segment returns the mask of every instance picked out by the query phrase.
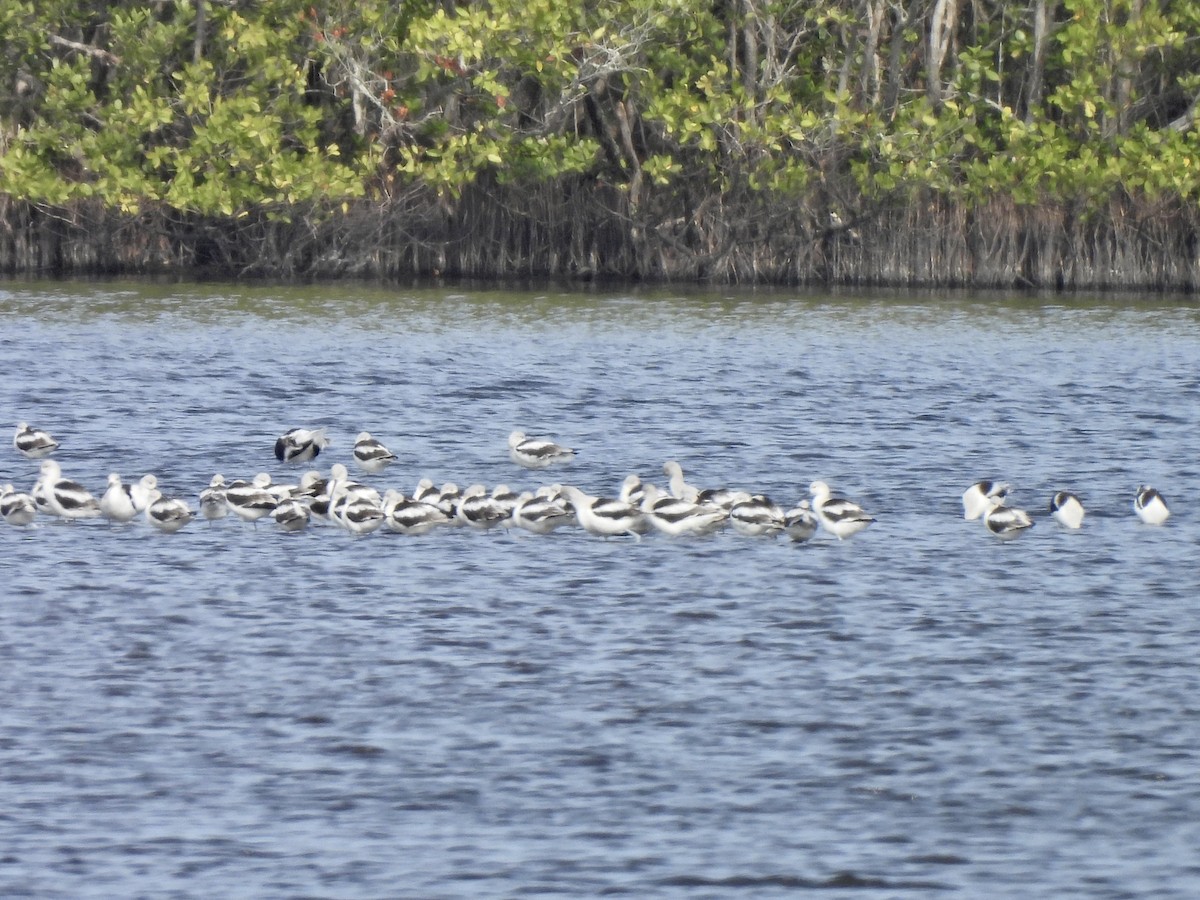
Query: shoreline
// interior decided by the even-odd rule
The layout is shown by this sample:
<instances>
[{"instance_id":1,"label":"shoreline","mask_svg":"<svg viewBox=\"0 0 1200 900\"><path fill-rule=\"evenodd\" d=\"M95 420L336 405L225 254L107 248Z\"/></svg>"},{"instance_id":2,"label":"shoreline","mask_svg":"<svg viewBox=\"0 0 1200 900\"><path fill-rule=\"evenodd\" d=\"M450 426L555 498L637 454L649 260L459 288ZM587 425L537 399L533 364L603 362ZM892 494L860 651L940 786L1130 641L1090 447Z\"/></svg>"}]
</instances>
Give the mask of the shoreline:
<instances>
[{"instance_id":1,"label":"shoreline","mask_svg":"<svg viewBox=\"0 0 1200 900\"><path fill-rule=\"evenodd\" d=\"M1180 203L1164 205L1121 200L1086 215L1061 202L1026 208L1003 199L970 205L937 198L839 215L822 196L802 205L724 206L720 217L683 208L669 198L644 208L636 220L617 213L603 188L572 196L479 188L450 206L428 202L390 205L360 201L335 214L312 208L249 211L231 218L185 216L168 208L128 214L81 202L61 211L10 201L0 209L0 274L10 278L72 277L161 277L194 280L266 280L297 282L354 279L392 283L446 279L453 281L678 284L744 286L1151 292L1192 294L1200 287L1200 212Z\"/></svg>"}]
</instances>

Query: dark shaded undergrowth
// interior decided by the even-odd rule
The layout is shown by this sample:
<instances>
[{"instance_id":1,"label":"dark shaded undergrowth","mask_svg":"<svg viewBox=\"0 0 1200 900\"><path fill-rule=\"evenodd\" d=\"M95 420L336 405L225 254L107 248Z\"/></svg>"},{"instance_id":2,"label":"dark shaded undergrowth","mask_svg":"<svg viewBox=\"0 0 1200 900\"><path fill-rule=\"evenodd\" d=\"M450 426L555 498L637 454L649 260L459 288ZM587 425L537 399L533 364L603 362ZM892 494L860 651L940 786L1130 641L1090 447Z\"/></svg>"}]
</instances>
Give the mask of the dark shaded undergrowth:
<instances>
[{"instance_id":1,"label":"dark shaded undergrowth","mask_svg":"<svg viewBox=\"0 0 1200 900\"><path fill-rule=\"evenodd\" d=\"M1200 283L1197 209L1181 204L1140 204L1128 200L1085 212L1065 205L1021 206L1000 199L973 206L935 196L836 213L829 198L816 195L790 206L674 198L646 205L635 219L626 212L619 191L601 186L564 183L534 191L478 184L452 205L416 194L384 204L360 202L330 215L295 209L288 218L250 214L233 219L182 215L166 208L127 215L88 202L55 211L9 200L0 210L0 270L10 275L34 276L166 274L181 277L312 279L352 276L391 280L437 276L494 279L519 277L585 279L610 277L658 282L1100 289L1194 291Z\"/></svg>"}]
</instances>

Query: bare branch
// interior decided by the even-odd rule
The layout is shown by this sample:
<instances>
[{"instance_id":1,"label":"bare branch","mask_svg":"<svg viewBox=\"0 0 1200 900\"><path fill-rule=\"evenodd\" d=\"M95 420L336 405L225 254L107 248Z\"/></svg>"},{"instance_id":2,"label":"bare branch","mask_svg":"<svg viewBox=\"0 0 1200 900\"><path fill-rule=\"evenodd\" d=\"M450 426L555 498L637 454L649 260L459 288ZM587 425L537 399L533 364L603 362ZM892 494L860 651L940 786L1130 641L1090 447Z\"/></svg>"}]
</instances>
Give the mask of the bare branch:
<instances>
[{"instance_id":1,"label":"bare branch","mask_svg":"<svg viewBox=\"0 0 1200 900\"><path fill-rule=\"evenodd\" d=\"M1168 123L1167 128L1177 132L1184 132L1190 129L1196 121L1197 115L1197 109L1200 104L1200 97L1195 97L1184 112L1180 116Z\"/></svg>"},{"instance_id":2,"label":"bare branch","mask_svg":"<svg viewBox=\"0 0 1200 900\"><path fill-rule=\"evenodd\" d=\"M110 65L119 65L121 61L119 57L104 49L70 40L54 34L48 34L47 38L51 44L84 54Z\"/></svg>"}]
</instances>

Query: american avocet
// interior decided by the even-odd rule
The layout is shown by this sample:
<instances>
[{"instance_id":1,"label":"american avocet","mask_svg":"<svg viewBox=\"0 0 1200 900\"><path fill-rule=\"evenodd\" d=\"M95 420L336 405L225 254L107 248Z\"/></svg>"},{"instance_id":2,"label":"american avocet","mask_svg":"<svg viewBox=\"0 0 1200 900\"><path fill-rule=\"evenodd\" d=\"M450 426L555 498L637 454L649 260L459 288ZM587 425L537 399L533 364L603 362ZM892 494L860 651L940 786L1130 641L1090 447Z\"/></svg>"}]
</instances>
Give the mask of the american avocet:
<instances>
[{"instance_id":1,"label":"american avocet","mask_svg":"<svg viewBox=\"0 0 1200 900\"><path fill-rule=\"evenodd\" d=\"M251 482L237 481L227 485L225 492L226 506L241 520L255 523L260 519L273 512L277 505L277 501L266 488L270 483L270 475L264 472L256 475Z\"/></svg>"},{"instance_id":2,"label":"american avocet","mask_svg":"<svg viewBox=\"0 0 1200 900\"><path fill-rule=\"evenodd\" d=\"M560 502L570 510L570 502L562 493L560 484L546 484L540 486L533 492L535 496L542 497Z\"/></svg>"},{"instance_id":3,"label":"american avocet","mask_svg":"<svg viewBox=\"0 0 1200 900\"><path fill-rule=\"evenodd\" d=\"M226 484L223 474L215 474L210 481L209 486L203 489L199 495L199 506L202 517L207 520L214 520L226 517L229 511L225 496Z\"/></svg>"},{"instance_id":4,"label":"american avocet","mask_svg":"<svg viewBox=\"0 0 1200 900\"><path fill-rule=\"evenodd\" d=\"M525 468L534 469L544 468L554 463L567 461L573 458L576 452L574 449L559 444L551 440L538 438L530 438L522 431L513 431L508 437L509 456L513 462Z\"/></svg>"},{"instance_id":5,"label":"american avocet","mask_svg":"<svg viewBox=\"0 0 1200 900\"><path fill-rule=\"evenodd\" d=\"M308 505L309 514L311 518L323 522L331 522L330 511L332 503L330 495L326 491L319 494L309 500Z\"/></svg>"},{"instance_id":6,"label":"american avocet","mask_svg":"<svg viewBox=\"0 0 1200 900\"><path fill-rule=\"evenodd\" d=\"M99 500L99 507L104 516L113 522L126 523L134 519L138 512L134 504L131 487L123 483L121 477L118 473L109 473L107 481L107 487L105 492Z\"/></svg>"},{"instance_id":7,"label":"american avocet","mask_svg":"<svg viewBox=\"0 0 1200 900\"><path fill-rule=\"evenodd\" d=\"M722 507L727 513L736 503L750 499L752 495L746 491L728 488L711 488L698 491L697 502L704 505Z\"/></svg>"},{"instance_id":8,"label":"american avocet","mask_svg":"<svg viewBox=\"0 0 1200 900\"><path fill-rule=\"evenodd\" d=\"M1001 538L1010 539L1015 537L1032 527L1034 524L1027 512L1021 509L1004 505L1004 497L997 495L993 495L988 498L989 509L983 514L983 520L987 530Z\"/></svg>"},{"instance_id":9,"label":"american avocet","mask_svg":"<svg viewBox=\"0 0 1200 900\"><path fill-rule=\"evenodd\" d=\"M574 520L575 514L569 503L555 492L540 494L526 491L520 494L511 514L512 521L518 527L536 534L547 534Z\"/></svg>"},{"instance_id":10,"label":"american avocet","mask_svg":"<svg viewBox=\"0 0 1200 900\"><path fill-rule=\"evenodd\" d=\"M575 510L569 498L563 493L561 484L546 484L539 487L533 492L536 498L542 498L550 500L562 506L571 516L573 520L575 516Z\"/></svg>"},{"instance_id":11,"label":"american avocet","mask_svg":"<svg viewBox=\"0 0 1200 900\"><path fill-rule=\"evenodd\" d=\"M1161 525L1169 518L1170 512L1164 499L1158 490L1150 486L1144 485L1138 487L1134 502L1135 511L1142 522L1151 525Z\"/></svg>"},{"instance_id":12,"label":"american avocet","mask_svg":"<svg viewBox=\"0 0 1200 900\"><path fill-rule=\"evenodd\" d=\"M797 505L785 514L784 530L790 539L796 542L806 542L814 536L819 527L819 522L808 500L801 500Z\"/></svg>"},{"instance_id":13,"label":"american avocet","mask_svg":"<svg viewBox=\"0 0 1200 900\"><path fill-rule=\"evenodd\" d=\"M822 481L814 481L810 486L813 510L822 528L835 536L840 540L851 536L866 528L876 520L865 512L859 505L847 499L833 496L828 485Z\"/></svg>"},{"instance_id":14,"label":"american avocet","mask_svg":"<svg viewBox=\"0 0 1200 900\"><path fill-rule=\"evenodd\" d=\"M159 530L168 533L173 533L179 530L194 518L194 514L185 501L181 499L163 496L156 488L151 494L151 501L145 510L145 516L148 522Z\"/></svg>"},{"instance_id":15,"label":"american avocet","mask_svg":"<svg viewBox=\"0 0 1200 900\"><path fill-rule=\"evenodd\" d=\"M571 503L575 510L577 521L585 530L594 535L607 537L629 534L639 539L641 534L649 526L642 512L636 507L615 498L603 498L587 494L577 487L565 484L558 489Z\"/></svg>"},{"instance_id":16,"label":"american avocet","mask_svg":"<svg viewBox=\"0 0 1200 900\"><path fill-rule=\"evenodd\" d=\"M381 503L364 496L348 494L342 502L331 508L331 518L355 535L364 535L374 532L383 525L384 515Z\"/></svg>"},{"instance_id":17,"label":"american avocet","mask_svg":"<svg viewBox=\"0 0 1200 900\"><path fill-rule=\"evenodd\" d=\"M31 524L37 516L37 505L29 494L17 492L12 484L5 484L0 489L0 515L8 524L22 526Z\"/></svg>"},{"instance_id":18,"label":"american avocet","mask_svg":"<svg viewBox=\"0 0 1200 900\"><path fill-rule=\"evenodd\" d=\"M460 523L481 530L486 530L502 523L509 515L512 509L503 507L497 503L482 484L473 484L463 491L457 506L457 518Z\"/></svg>"},{"instance_id":19,"label":"american avocet","mask_svg":"<svg viewBox=\"0 0 1200 900\"><path fill-rule=\"evenodd\" d=\"M63 477L58 463L52 459L42 459L40 470L41 490L49 511L55 515L68 520L73 520L98 517L102 514L98 502L87 490L77 483Z\"/></svg>"},{"instance_id":20,"label":"american avocet","mask_svg":"<svg viewBox=\"0 0 1200 900\"><path fill-rule=\"evenodd\" d=\"M157 488L157 477L152 474L145 474L140 479L129 486L131 499L136 510L140 513L144 512L153 499L152 494Z\"/></svg>"},{"instance_id":21,"label":"american avocet","mask_svg":"<svg viewBox=\"0 0 1200 900\"><path fill-rule=\"evenodd\" d=\"M41 459L47 456L61 445L47 432L30 426L24 422L20 422L16 428L13 441L14 448L25 457L31 459Z\"/></svg>"},{"instance_id":22,"label":"american avocet","mask_svg":"<svg viewBox=\"0 0 1200 900\"><path fill-rule=\"evenodd\" d=\"M340 463L336 463L331 467L326 489L336 506L346 499L364 499L373 502L377 505L381 505L382 497L377 489L350 479L347 467Z\"/></svg>"},{"instance_id":23,"label":"american avocet","mask_svg":"<svg viewBox=\"0 0 1200 900\"><path fill-rule=\"evenodd\" d=\"M1068 491L1058 491L1053 496L1050 502L1049 507L1051 514L1060 524L1069 529L1080 529L1085 513L1084 508L1077 495Z\"/></svg>"},{"instance_id":24,"label":"american avocet","mask_svg":"<svg viewBox=\"0 0 1200 900\"><path fill-rule=\"evenodd\" d=\"M448 516L452 519L454 524L463 524L457 520L457 514L462 495L462 490L455 482L445 482L440 486L435 504ZM431 498L427 498L425 502L434 502Z\"/></svg>"},{"instance_id":25,"label":"american avocet","mask_svg":"<svg viewBox=\"0 0 1200 900\"><path fill-rule=\"evenodd\" d=\"M499 484L492 489L491 498L503 515L500 524L505 527L511 527L516 524L512 521L512 513L519 500L519 494L511 489L507 484Z\"/></svg>"},{"instance_id":26,"label":"american avocet","mask_svg":"<svg viewBox=\"0 0 1200 900\"><path fill-rule=\"evenodd\" d=\"M325 492L327 487L327 481L318 470L308 470L302 474L296 487L292 492L292 496L296 498L310 498L315 497Z\"/></svg>"},{"instance_id":27,"label":"american avocet","mask_svg":"<svg viewBox=\"0 0 1200 900\"><path fill-rule=\"evenodd\" d=\"M431 478L423 477L418 482L410 496L410 499L431 503L435 502L439 494L438 490Z\"/></svg>"},{"instance_id":28,"label":"american avocet","mask_svg":"<svg viewBox=\"0 0 1200 900\"><path fill-rule=\"evenodd\" d=\"M369 473L379 473L391 463L399 458L378 440L371 436L369 432L363 431L357 435L353 451L353 457L356 463L365 471Z\"/></svg>"},{"instance_id":29,"label":"american avocet","mask_svg":"<svg viewBox=\"0 0 1200 900\"><path fill-rule=\"evenodd\" d=\"M280 528L286 532L295 532L303 530L309 524L309 509L301 500L294 498L286 498L278 503L272 513L272 517Z\"/></svg>"},{"instance_id":30,"label":"american avocet","mask_svg":"<svg viewBox=\"0 0 1200 900\"><path fill-rule=\"evenodd\" d=\"M435 504L411 498L396 490L387 490L383 498L384 526L389 530L402 534L415 536L425 534L438 527L450 524L450 518Z\"/></svg>"},{"instance_id":31,"label":"american avocet","mask_svg":"<svg viewBox=\"0 0 1200 900\"><path fill-rule=\"evenodd\" d=\"M267 473L259 473L265 476L266 484L262 485L272 496L278 503L293 497L300 489L298 483L281 483L277 482Z\"/></svg>"},{"instance_id":32,"label":"american avocet","mask_svg":"<svg viewBox=\"0 0 1200 900\"><path fill-rule=\"evenodd\" d=\"M39 475L30 489L29 494L34 501L38 512L45 514L52 514L47 500L45 490L45 481L39 471Z\"/></svg>"},{"instance_id":33,"label":"american avocet","mask_svg":"<svg viewBox=\"0 0 1200 900\"><path fill-rule=\"evenodd\" d=\"M619 499L634 506L641 506L646 496L646 486L638 474L630 474L623 481L618 494Z\"/></svg>"},{"instance_id":34,"label":"american avocet","mask_svg":"<svg viewBox=\"0 0 1200 900\"><path fill-rule=\"evenodd\" d=\"M455 483L445 482L439 489L432 480L426 477L420 479L409 498L437 506L455 524L463 524L455 521L457 510L457 502L462 492Z\"/></svg>"},{"instance_id":35,"label":"american avocet","mask_svg":"<svg viewBox=\"0 0 1200 900\"><path fill-rule=\"evenodd\" d=\"M692 502L698 502L699 490L686 482L680 463L675 460L668 460L663 467L663 472L669 479L668 489L672 496Z\"/></svg>"},{"instance_id":36,"label":"american avocet","mask_svg":"<svg viewBox=\"0 0 1200 900\"><path fill-rule=\"evenodd\" d=\"M313 459L330 443L324 428L314 429L292 428L277 439L274 450L277 459L286 463L303 463Z\"/></svg>"},{"instance_id":37,"label":"american avocet","mask_svg":"<svg viewBox=\"0 0 1200 900\"><path fill-rule=\"evenodd\" d=\"M729 517L723 508L695 503L668 495L654 485L647 485L641 509L646 518L654 528L672 537L687 535L706 535L720 529Z\"/></svg>"},{"instance_id":38,"label":"american avocet","mask_svg":"<svg viewBox=\"0 0 1200 900\"><path fill-rule=\"evenodd\" d=\"M752 537L774 535L782 531L785 525L785 514L781 507L764 494L755 494L748 499L735 502L729 511L729 520L734 529L741 534Z\"/></svg>"},{"instance_id":39,"label":"american avocet","mask_svg":"<svg viewBox=\"0 0 1200 900\"><path fill-rule=\"evenodd\" d=\"M962 495L962 501L965 520L974 520L986 513L989 508L989 498L999 496L1002 502L1011 490L1011 486L1007 483L989 480L982 480L971 485Z\"/></svg>"}]
</instances>

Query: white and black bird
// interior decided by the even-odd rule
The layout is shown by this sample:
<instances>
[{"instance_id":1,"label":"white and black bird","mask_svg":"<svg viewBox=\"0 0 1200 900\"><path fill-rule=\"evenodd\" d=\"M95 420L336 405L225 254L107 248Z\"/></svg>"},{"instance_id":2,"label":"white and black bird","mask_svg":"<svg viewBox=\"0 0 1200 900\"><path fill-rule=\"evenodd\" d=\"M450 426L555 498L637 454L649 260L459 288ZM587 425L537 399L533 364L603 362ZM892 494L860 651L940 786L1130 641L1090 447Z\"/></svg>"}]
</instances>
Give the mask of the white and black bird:
<instances>
[{"instance_id":1,"label":"white and black bird","mask_svg":"<svg viewBox=\"0 0 1200 900\"><path fill-rule=\"evenodd\" d=\"M555 463L572 460L577 451L548 439L526 437L525 432L517 430L510 434L508 440L509 456L513 462L525 468L534 469L545 468Z\"/></svg>"},{"instance_id":2,"label":"white and black bird","mask_svg":"<svg viewBox=\"0 0 1200 900\"><path fill-rule=\"evenodd\" d=\"M356 463L365 471L373 474L378 473L399 458L381 442L372 436L369 432L363 431L357 435L353 451L353 457Z\"/></svg>"},{"instance_id":3,"label":"white and black bird","mask_svg":"<svg viewBox=\"0 0 1200 900\"><path fill-rule=\"evenodd\" d=\"M619 499L634 506L641 506L645 498L647 485L645 485L638 474L629 474L623 481L618 494Z\"/></svg>"},{"instance_id":4,"label":"white and black bird","mask_svg":"<svg viewBox=\"0 0 1200 900\"><path fill-rule=\"evenodd\" d=\"M109 473L107 481L107 487L99 502L101 512L111 521L119 523L126 523L132 521L136 516L138 511L134 504L131 486L124 484L119 473Z\"/></svg>"},{"instance_id":5,"label":"white and black bird","mask_svg":"<svg viewBox=\"0 0 1200 900\"><path fill-rule=\"evenodd\" d=\"M983 515L984 524L988 531L1003 539L1012 539L1034 526L1033 521L1026 511L1022 509L1005 505L1004 498L998 495L988 497L988 509Z\"/></svg>"},{"instance_id":6,"label":"white and black bird","mask_svg":"<svg viewBox=\"0 0 1200 900\"><path fill-rule=\"evenodd\" d=\"M164 496L156 487L151 493L151 501L145 510L145 516L148 522L163 533L174 533L178 531L196 516L183 499Z\"/></svg>"},{"instance_id":7,"label":"white and black bird","mask_svg":"<svg viewBox=\"0 0 1200 900\"><path fill-rule=\"evenodd\" d=\"M140 513L144 512L154 498L153 494L157 489L157 477L152 474L145 474L136 482L129 485L130 494L135 510Z\"/></svg>"},{"instance_id":8,"label":"white and black bird","mask_svg":"<svg viewBox=\"0 0 1200 900\"><path fill-rule=\"evenodd\" d=\"M6 484L0 487L0 516L9 524L19 526L29 525L35 520L37 513L37 505L30 495L22 492L17 492L12 484Z\"/></svg>"},{"instance_id":9,"label":"white and black bird","mask_svg":"<svg viewBox=\"0 0 1200 900\"><path fill-rule=\"evenodd\" d=\"M493 488L490 496L504 516L500 524L505 527L511 527L516 524L512 521L512 513L519 501L519 494L511 489L507 484L499 484Z\"/></svg>"},{"instance_id":10,"label":"white and black bird","mask_svg":"<svg viewBox=\"0 0 1200 900\"><path fill-rule=\"evenodd\" d=\"M326 492L330 496L336 515L336 508L351 500L360 499L368 500L380 506L382 502L382 496L378 490L370 486L355 481L350 478L347 467L341 463L334 463L330 469L330 475L326 483Z\"/></svg>"},{"instance_id":11,"label":"white and black bird","mask_svg":"<svg viewBox=\"0 0 1200 900\"><path fill-rule=\"evenodd\" d=\"M728 513L721 507L696 503L669 495L654 485L646 485L641 509L645 517L655 529L671 537L690 535L706 535L721 529L728 519Z\"/></svg>"},{"instance_id":12,"label":"white and black bird","mask_svg":"<svg viewBox=\"0 0 1200 900\"><path fill-rule=\"evenodd\" d=\"M1140 485L1137 490L1134 502L1134 508L1139 518L1143 523L1151 525L1161 525L1169 518L1170 512L1165 500L1158 490L1148 485Z\"/></svg>"},{"instance_id":13,"label":"white and black bird","mask_svg":"<svg viewBox=\"0 0 1200 900\"><path fill-rule=\"evenodd\" d=\"M962 501L965 520L974 520L985 514L990 507L989 499L993 497L999 497L1002 503L1011 490L1011 486L1007 483L989 480L982 480L971 485L962 495Z\"/></svg>"},{"instance_id":14,"label":"white and black bird","mask_svg":"<svg viewBox=\"0 0 1200 900\"><path fill-rule=\"evenodd\" d=\"M343 500L331 507L331 518L338 524L355 535L366 535L378 530L384 523L384 514L381 502L368 496L350 493L343 496Z\"/></svg>"},{"instance_id":15,"label":"white and black bird","mask_svg":"<svg viewBox=\"0 0 1200 900\"><path fill-rule=\"evenodd\" d=\"M668 488L671 495L694 503L698 501L700 490L686 482L681 465L677 460L669 460L663 464L663 472L669 479Z\"/></svg>"},{"instance_id":16,"label":"white and black bird","mask_svg":"<svg viewBox=\"0 0 1200 900\"><path fill-rule=\"evenodd\" d=\"M318 470L308 470L301 475L297 485L292 492L292 496L299 499L312 498L326 492L328 483Z\"/></svg>"},{"instance_id":17,"label":"white and black bird","mask_svg":"<svg viewBox=\"0 0 1200 900\"><path fill-rule=\"evenodd\" d=\"M808 542L815 534L819 527L819 522L808 500L801 500L798 505L785 513L784 531L793 542Z\"/></svg>"},{"instance_id":18,"label":"white and black bird","mask_svg":"<svg viewBox=\"0 0 1200 900\"><path fill-rule=\"evenodd\" d=\"M391 531L406 535L414 536L426 534L438 527L451 524L451 518L433 503L415 499L395 490L387 490L383 497L384 526Z\"/></svg>"},{"instance_id":19,"label":"white and black bird","mask_svg":"<svg viewBox=\"0 0 1200 900\"><path fill-rule=\"evenodd\" d=\"M34 428L24 422L20 422L16 428L13 441L14 448L25 457L31 459L42 459L55 451L61 445L48 432Z\"/></svg>"},{"instance_id":20,"label":"white and black bird","mask_svg":"<svg viewBox=\"0 0 1200 900\"><path fill-rule=\"evenodd\" d=\"M704 505L721 507L728 513L736 503L749 500L752 496L748 491L724 487L710 488L700 490L697 496L697 503Z\"/></svg>"},{"instance_id":21,"label":"white and black bird","mask_svg":"<svg viewBox=\"0 0 1200 900\"><path fill-rule=\"evenodd\" d=\"M267 482L264 486L267 491L274 497L277 503L293 497L295 493L299 491L299 485L295 483L280 483L275 481L266 473L259 473L267 475Z\"/></svg>"},{"instance_id":22,"label":"white and black bird","mask_svg":"<svg viewBox=\"0 0 1200 900\"><path fill-rule=\"evenodd\" d=\"M39 490L49 512L70 521L101 516L101 510L95 497L78 483L63 477L59 464L51 459L43 459L40 468L40 478L34 490L36 494Z\"/></svg>"},{"instance_id":23,"label":"white and black bird","mask_svg":"<svg viewBox=\"0 0 1200 900\"><path fill-rule=\"evenodd\" d=\"M764 494L755 494L747 499L735 502L728 512L729 520L734 529L740 534L753 537L774 535L783 530L786 523L785 514L781 507Z\"/></svg>"},{"instance_id":24,"label":"white and black bird","mask_svg":"<svg viewBox=\"0 0 1200 900\"><path fill-rule=\"evenodd\" d=\"M1084 508L1078 496L1070 491L1058 491L1053 496L1048 507L1053 518L1066 528L1074 530L1081 528L1085 513Z\"/></svg>"},{"instance_id":25,"label":"white and black bird","mask_svg":"<svg viewBox=\"0 0 1200 900\"><path fill-rule=\"evenodd\" d=\"M840 540L853 536L875 522L875 518L866 513L862 507L850 500L832 495L830 488L824 481L815 481L810 484L811 506L822 528Z\"/></svg>"},{"instance_id":26,"label":"white and black bird","mask_svg":"<svg viewBox=\"0 0 1200 900\"><path fill-rule=\"evenodd\" d=\"M410 498L435 505L451 520L451 524L463 525L464 523L457 520L458 505L462 492L456 483L446 482L439 488L434 485L430 478L421 478L418 483Z\"/></svg>"},{"instance_id":27,"label":"white and black bird","mask_svg":"<svg viewBox=\"0 0 1200 900\"><path fill-rule=\"evenodd\" d=\"M457 524L462 524L457 521L457 514L462 495L462 490L455 482L444 482L439 489L436 501L427 498L426 502L433 502Z\"/></svg>"},{"instance_id":28,"label":"white and black bird","mask_svg":"<svg viewBox=\"0 0 1200 900\"><path fill-rule=\"evenodd\" d=\"M201 516L208 521L225 518L229 512L229 508L226 502L226 484L224 476L218 473L213 476L208 486L199 493L199 507Z\"/></svg>"},{"instance_id":29,"label":"white and black bird","mask_svg":"<svg viewBox=\"0 0 1200 900\"><path fill-rule=\"evenodd\" d=\"M560 493L572 504L579 525L591 534L605 537L625 535L631 535L640 540L641 535L649 526L641 509L616 498L604 498L587 494L577 487L566 485L559 488Z\"/></svg>"},{"instance_id":30,"label":"white and black bird","mask_svg":"<svg viewBox=\"0 0 1200 900\"><path fill-rule=\"evenodd\" d=\"M459 523L480 530L486 530L501 524L511 515L511 507L500 505L483 484L473 484L464 490L458 502L456 515Z\"/></svg>"},{"instance_id":31,"label":"white and black bird","mask_svg":"<svg viewBox=\"0 0 1200 900\"><path fill-rule=\"evenodd\" d=\"M313 497L308 500L308 510L311 519L322 522L332 522L330 512L332 504L332 499L327 492L322 492Z\"/></svg>"},{"instance_id":32,"label":"white and black bird","mask_svg":"<svg viewBox=\"0 0 1200 900\"><path fill-rule=\"evenodd\" d=\"M512 521L518 527L536 534L547 534L575 520L574 510L569 503L555 491L539 493L525 491L520 494L511 514Z\"/></svg>"},{"instance_id":33,"label":"white and black bird","mask_svg":"<svg viewBox=\"0 0 1200 900\"><path fill-rule=\"evenodd\" d=\"M279 502L271 514L277 525L285 532L297 532L305 529L308 525L310 516L308 508L301 500L294 498L288 498Z\"/></svg>"},{"instance_id":34,"label":"white and black bird","mask_svg":"<svg viewBox=\"0 0 1200 900\"><path fill-rule=\"evenodd\" d=\"M271 481L269 473L259 473L249 482L238 480L227 485L225 491L225 501L229 510L242 520L255 523L260 519L272 513L278 504L278 500L267 489Z\"/></svg>"},{"instance_id":35,"label":"white and black bird","mask_svg":"<svg viewBox=\"0 0 1200 900\"><path fill-rule=\"evenodd\" d=\"M313 460L330 442L326 435L325 429L316 429L292 428L277 439L274 450L277 460L287 463L303 463Z\"/></svg>"},{"instance_id":36,"label":"white and black bird","mask_svg":"<svg viewBox=\"0 0 1200 900\"><path fill-rule=\"evenodd\" d=\"M440 492L431 478L423 477L418 482L410 496L411 499L431 503L435 502Z\"/></svg>"}]
</instances>

